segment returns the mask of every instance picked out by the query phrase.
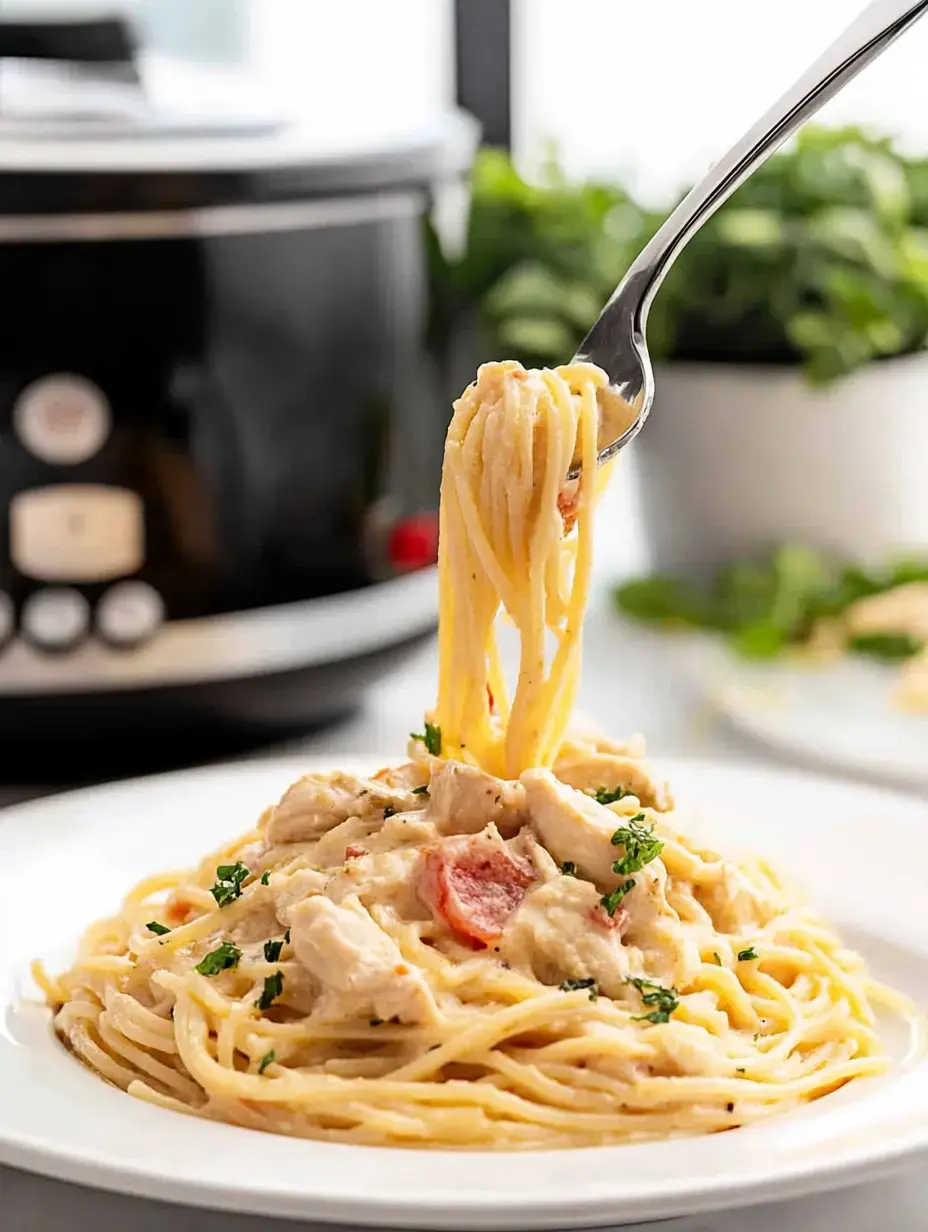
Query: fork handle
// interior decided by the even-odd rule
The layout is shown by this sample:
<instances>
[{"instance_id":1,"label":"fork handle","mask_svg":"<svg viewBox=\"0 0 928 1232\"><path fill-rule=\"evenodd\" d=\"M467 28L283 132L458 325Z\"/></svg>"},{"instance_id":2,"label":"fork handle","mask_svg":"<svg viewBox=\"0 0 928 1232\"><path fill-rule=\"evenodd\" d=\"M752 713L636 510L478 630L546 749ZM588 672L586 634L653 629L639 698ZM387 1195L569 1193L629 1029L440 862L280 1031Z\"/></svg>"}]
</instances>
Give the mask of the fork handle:
<instances>
[{"instance_id":1,"label":"fork handle","mask_svg":"<svg viewBox=\"0 0 928 1232\"><path fill-rule=\"evenodd\" d=\"M595 350L594 334L609 332L606 318L631 315L634 334L642 339L650 305L667 272L683 247L737 187L810 117L928 10L928 0L874 0L768 112L722 157L676 207L630 267L578 353L590 353Z\"/></svg>"}]
</instances>

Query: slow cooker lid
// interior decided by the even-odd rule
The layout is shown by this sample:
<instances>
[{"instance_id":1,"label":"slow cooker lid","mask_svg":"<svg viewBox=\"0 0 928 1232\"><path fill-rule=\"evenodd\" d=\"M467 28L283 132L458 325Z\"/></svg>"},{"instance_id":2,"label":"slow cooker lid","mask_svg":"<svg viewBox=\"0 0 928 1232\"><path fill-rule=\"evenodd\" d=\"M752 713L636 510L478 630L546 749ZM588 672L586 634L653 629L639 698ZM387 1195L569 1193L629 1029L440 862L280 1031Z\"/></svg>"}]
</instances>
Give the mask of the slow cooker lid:
<instances>
[{"instance_id":1,"label":"slow cooker lid","mask_svg":"<svg viewBox=\"0 0 928 1232\"><path fill-rule=\"evenodd\" d=\"M57 144L99 140L127 142L171 138L206 139L253 136L278 130L284 121L252 95L242 102L241 81L228 74L210 74L154 61L141 52L131 27L119 17L94 20L0 21L0 141L44 142L44 157L48 165L54 164Z\"/></svg>"},{"instance_id":2,"label":"slow cooker lid","mask_svg":"<svg viewBox=\"0 0 928 1232\"><path fill-rule=\"evenodd\" d=\"M477 142L477 125L460 113L443 114L417 130L387 128L376 114L367 117L362 131L338 124L337 112L295 123L272 105L258 84L239 71L204 69L141 51L123 18L92 22L0 22L0 213L162 208L184 208L372 190L432 181L467 169Z\"/></svg>"}]
</instances>

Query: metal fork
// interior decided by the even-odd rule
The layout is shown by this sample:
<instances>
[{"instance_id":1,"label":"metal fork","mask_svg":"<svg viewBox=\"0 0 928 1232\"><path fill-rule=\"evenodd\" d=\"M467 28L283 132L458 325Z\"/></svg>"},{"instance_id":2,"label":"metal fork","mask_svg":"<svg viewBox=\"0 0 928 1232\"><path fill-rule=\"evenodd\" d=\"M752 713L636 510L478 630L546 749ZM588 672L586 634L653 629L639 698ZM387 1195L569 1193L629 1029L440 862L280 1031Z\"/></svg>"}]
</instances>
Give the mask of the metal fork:
<instances>
[{"instance_id":1,"label":"metal fork","mask_svg":"<svg viewBox=\"0 0 928 1232\"><path fill-rule=\"evenodd\" d=\"M926 12L928 0L874 0L789 90L712 168L681 202L634 261L579 348L574 360L592 362L607 372L612 389L625 405L624 427L615 439L609 440L608 419L604 416L598 459L601 464L613 457L638 434L650 411L654 396L654 375L645 337L649 307L667 272L681 250L733 191L814 113ZM575 465L567 477L574 480L580 472Z\"/></svg>"}]
</instances>

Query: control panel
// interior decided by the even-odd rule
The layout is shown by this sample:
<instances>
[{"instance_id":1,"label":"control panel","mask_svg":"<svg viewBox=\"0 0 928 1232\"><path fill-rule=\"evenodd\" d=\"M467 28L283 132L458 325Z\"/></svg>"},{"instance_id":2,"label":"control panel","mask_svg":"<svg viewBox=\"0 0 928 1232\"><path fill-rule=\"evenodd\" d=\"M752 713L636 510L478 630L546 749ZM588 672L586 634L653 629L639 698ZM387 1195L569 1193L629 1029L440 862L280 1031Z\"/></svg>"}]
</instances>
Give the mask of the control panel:
<instances>
[{"instance_id":1,"label":"control panel","mask_svg":"<svg viewBox=\"0 0 928 1232\"><path fill-rule=\"evenodd\" d=\"M10 559L16 569L27 578L44 582L92 583L105 581L135 573L144 562L144 514L141 498L133 491L100 485L61 484L19 492L10 502Z\"/></svg>"},{"instance_id":2,"label":"control panel","mask_svg":"<svg viewBox=\"0 0 928 1232\"><path fill-rule=\"evenodd\" d=\"M98 482L77 482L81 465L95 458L111 439L113 418L108 397L96 384L80 374L65 372L45 375L29 383L19 393L12 406L12 435L19 448L46 467L42 482L18 490L9 501L7 553L11 566L29 586L18 607L12 595L0 589L0 651L17 636L35 651L62 655L92 637L113 649L127 650L152 639L165 619L164 602L156 589L136 576L146 563L145 507L139 494L127 487Z\"/></svg>"}]
</instances>

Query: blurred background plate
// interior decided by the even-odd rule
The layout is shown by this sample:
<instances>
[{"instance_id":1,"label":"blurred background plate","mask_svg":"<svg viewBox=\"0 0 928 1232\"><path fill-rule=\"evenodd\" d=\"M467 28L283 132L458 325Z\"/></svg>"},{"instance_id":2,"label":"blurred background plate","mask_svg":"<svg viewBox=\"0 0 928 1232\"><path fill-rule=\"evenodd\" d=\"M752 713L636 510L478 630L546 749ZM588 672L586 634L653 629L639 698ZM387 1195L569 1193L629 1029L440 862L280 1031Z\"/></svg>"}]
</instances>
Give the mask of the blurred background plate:
<instances>
[{"instance_id":1,"label":"blurred background plate","mask_svg":"<svg viewBox=\"0 0 928 1232\"><path fill-rule=\"evenodd\" d=\"M840 769L858 776L868 775L911 787L928 788L928 715L906 713L894 700L898 671L890 666L852 659L818 666L747 661L733 652L722 640L703 634L668 635L667 640L683 669L704 696L741 732L799 761Z\"/></svg>"}]
</instances>

